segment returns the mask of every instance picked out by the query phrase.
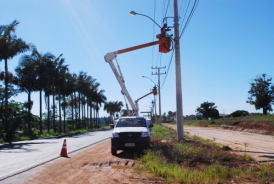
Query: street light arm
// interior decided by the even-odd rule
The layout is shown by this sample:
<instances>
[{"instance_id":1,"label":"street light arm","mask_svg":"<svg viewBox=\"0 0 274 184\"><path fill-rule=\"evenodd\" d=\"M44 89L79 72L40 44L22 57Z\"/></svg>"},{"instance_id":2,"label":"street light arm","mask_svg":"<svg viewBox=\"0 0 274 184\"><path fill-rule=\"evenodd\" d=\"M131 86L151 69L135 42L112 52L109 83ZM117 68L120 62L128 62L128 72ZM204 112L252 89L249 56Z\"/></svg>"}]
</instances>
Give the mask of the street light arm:
<instances>
[{"instance_id":1,"label":"street light arm","mask_svg":"<svg viewBox=\"0 0 274 184\"><path fill-rule=\"evenodd\" d=\"M141 77L146 78L147 78L153 82L155 85L156 86L157 86L155 82L153 81L152 81L153 80L148 77L144 76Z\"/></svg>"},{"instance_id":2,"label":"street light arm","mask_svg":"<svg viewBox=\"0 0 274 184\"><path fill-rule=\"evenodd\" d=\"M134 16L136 15L140 15L148 18L154 22L160 29L161 27L161 26L155 22L152 18L146 15L134 12L135 11L131 11L130 14Z\"/></svg>"}]
</instances>

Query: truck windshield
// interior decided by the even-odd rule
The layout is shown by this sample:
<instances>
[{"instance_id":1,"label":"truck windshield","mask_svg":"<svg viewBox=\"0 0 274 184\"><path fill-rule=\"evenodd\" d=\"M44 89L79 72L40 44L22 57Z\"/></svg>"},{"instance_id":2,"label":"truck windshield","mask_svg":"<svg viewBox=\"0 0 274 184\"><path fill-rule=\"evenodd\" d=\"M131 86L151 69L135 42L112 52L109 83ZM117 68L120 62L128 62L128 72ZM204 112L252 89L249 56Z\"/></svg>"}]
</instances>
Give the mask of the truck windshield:
<instances>
[{"instance_id":1,"label":"truck windshield","mask_svg":"<svg viewBox=\"0 0 274 184\"><path fill-rule=\"evenodd\" d=\"M144 119L121 119L117 122L116 127L147 127L146 123Z\"/></svg>"}]
</instances>

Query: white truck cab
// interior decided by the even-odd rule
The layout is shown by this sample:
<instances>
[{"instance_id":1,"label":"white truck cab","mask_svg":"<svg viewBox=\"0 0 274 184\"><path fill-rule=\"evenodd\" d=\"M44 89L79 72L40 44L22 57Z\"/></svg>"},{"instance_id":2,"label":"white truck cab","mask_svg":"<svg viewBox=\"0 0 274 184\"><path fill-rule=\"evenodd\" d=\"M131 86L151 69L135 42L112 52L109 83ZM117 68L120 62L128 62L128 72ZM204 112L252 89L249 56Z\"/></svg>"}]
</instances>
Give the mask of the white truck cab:
<instances>
[{"instance_id":1,"label":"white truck cab","mask_svg":"<svg viewBox=\"0 0 274 184\"><path fill-rule=\"evenodd\" d=\"M147 148L150 146L150 137L151 135L150 128L153 127L153 124L148 124L145 118L144 117L136 116L126 116L128 117L123 117L119 118L119 121L115 124L117 125L111 125L112 129L114 127L111 139L111 151L112 155L116 155L117 154L117 150L124 150L132 148L138 148L142 149Z\"/></svg>"}]
</instances>

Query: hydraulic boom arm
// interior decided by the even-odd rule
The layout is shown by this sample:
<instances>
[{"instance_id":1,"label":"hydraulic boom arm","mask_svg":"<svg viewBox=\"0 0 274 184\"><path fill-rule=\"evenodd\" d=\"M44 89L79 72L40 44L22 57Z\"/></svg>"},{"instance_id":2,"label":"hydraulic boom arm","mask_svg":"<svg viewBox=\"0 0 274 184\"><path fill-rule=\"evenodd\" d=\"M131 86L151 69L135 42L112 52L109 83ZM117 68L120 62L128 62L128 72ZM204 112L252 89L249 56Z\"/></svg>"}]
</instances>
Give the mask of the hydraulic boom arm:
<instances>
[{"instance_id":1,"label":"hydraulic boom arm","mask_svg":"<svg viewBox=\"0 0 274 184\"><path fill-rule=\"evenodd\" d=\"M136 50L147 47L164 43L170 40L170 38L169 37L156 41L140 45L124 49L113 52L107 53L104 57L105 61L108 62L116 77L122 89L121 91L123 95L125 95L130 104L132 109L137 116L139 115L139 110L138 103L137 103L139 99L134 103L125 85L125 82L119 66L118 64L118 67L119 71L118 71L113 63L113 60L118 56L116 55L120 54ZM151 94L150 92L149 94Z\"/></svg>"}]
</instances>

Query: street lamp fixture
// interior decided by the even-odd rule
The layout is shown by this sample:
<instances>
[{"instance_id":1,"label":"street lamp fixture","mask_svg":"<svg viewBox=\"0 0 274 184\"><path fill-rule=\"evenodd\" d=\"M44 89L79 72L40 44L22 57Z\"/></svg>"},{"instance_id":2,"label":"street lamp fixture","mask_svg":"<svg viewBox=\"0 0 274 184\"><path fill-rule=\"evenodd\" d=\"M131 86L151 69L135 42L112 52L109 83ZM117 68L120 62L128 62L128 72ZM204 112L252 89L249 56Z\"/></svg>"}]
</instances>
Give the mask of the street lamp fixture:
<instances>
[{"instance_id":1,"label":"street lamp fixture","mask_svg":"<svg viewBox=\"0 0 274 184\"><path fill-rule=\"evenodd\" d=\"M161 27L161 26L155 22L152 18L148 16L143 14L137 13L135 11L131 11L130 14L131 15L133 16L138 15L144 16L148 18L154 22L160 29Z\"/></svg>"},{"instance_id":2,"label":"street lamp fixture","mask_svg":"<svg viewBox=\"0 0 274 184\"><path fill-rule=\"evenodd\" d=\"M143 76L141 77L146 78L147 78L152 81L155 85L156 86L157 86L155 82L151 79L149 77Z\"/></svg>"}]
</instances>

